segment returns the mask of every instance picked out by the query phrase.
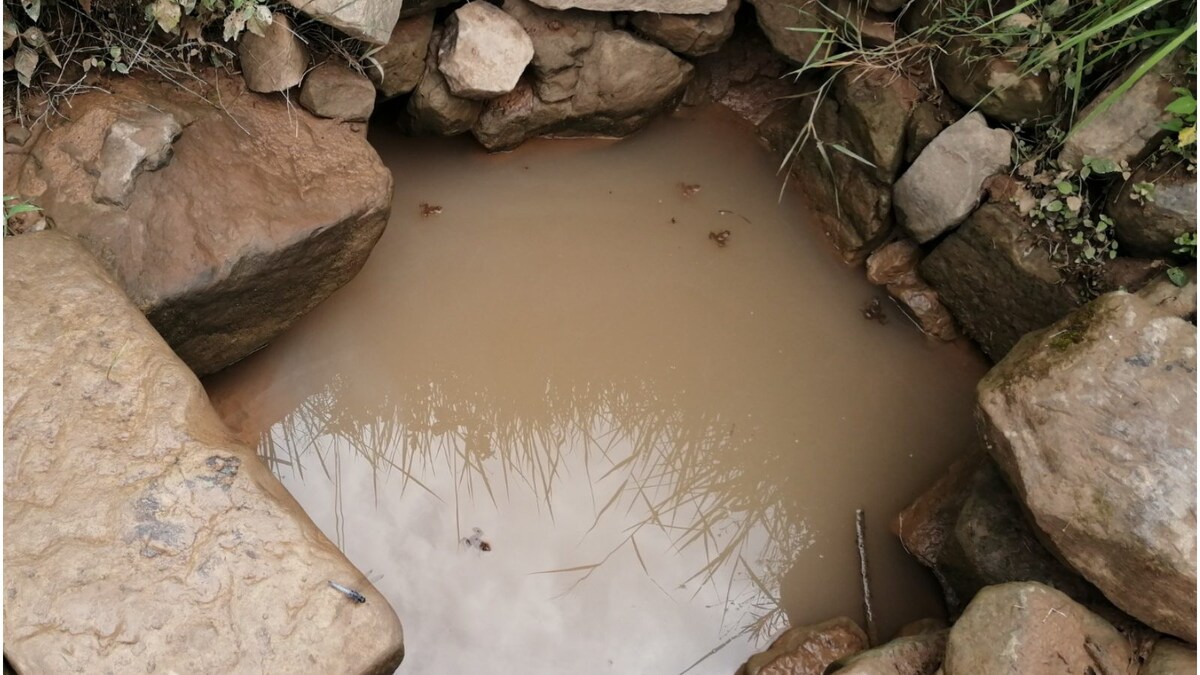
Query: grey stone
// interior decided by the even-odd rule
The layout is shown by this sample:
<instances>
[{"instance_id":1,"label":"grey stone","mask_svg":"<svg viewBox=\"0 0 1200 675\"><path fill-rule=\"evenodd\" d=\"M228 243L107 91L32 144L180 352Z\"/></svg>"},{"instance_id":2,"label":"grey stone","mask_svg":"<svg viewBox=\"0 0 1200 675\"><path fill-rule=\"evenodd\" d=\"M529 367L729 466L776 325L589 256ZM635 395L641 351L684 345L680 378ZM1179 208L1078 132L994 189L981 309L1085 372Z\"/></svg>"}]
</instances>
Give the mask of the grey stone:
<instances>
[{"instance_id":1,"label":"grey stone","mask_svg":"<svg viewBox=\"0 0 1200 675\"><path fill-rule=\"evenodd\" d=\"M1131 74L1134 69L1142 65L1139 60L1122 73L1077 115L1078 122L1064 141L1058 157L1059 165L1079 170L1085 157L1106 158L1118 164L1124 162L1132 166L1157 145L1164 132L1160 125L1171 117L1163 109L1176 98L1171 90L1173 86L1169 64L1156 68L1142 76L1134 85L1119 96L1107 109L1095 113L1099 107Z\"/></svg>"},{"instance_id":2,"label":"grey stone","mask_svg":"<svg viewBox=\"0 0 1200 675\"><path fill-rule=\"evenodd\" d=\"M1022 501L1048 545L1119 608L1157 630L1194 642L1196 631L1196 328L1187 322L1164 315L1139 297L1118 291L1102 296L1047 329L1028 335L978 383L979 421L987 448Z\"/></svg>"},{"instance_id":3,"label":"grey stone","mask_svg":"<svg viewBox=\"0 0 1200 675\"><path fill-rule=\"evenodd\" d=\"M766 35L775 51L795 64L803 64L809 60L818 61L829 54L829 45L822 46L819 35L806 29L821 29L826 27L823 19L825 12L817 0L749 0L754 7L759 26ZM806 30L792 30L796 28Z\"/></svg>"},{"instance_id":4,"label":"grey stone","mask_svg":"<svg viewBox=\"0 0 1200 675\"><path fill-rule=\"evenodd\" d=\"M548 9L562 10L567 9L578 9L602 12L632 12L643 11L676 14L708 14L719 11L725 6L727 0L536 0L536 4Z\"/></svg>"},{"instance_id":5,"label":"grey stone","mask_svg":"<svg viewBox=\"0 0 1200 675\"><path fill-rule=\"evenodd\" d=\"M247 31L243 33L238 46L240 63L247 87L252 91L263 93L283 91L300 84L307 70L310 57L308 49L294 32L290 21L286 15L277 12L273 16L272 23L266 27L261 37Z\"/></svg>"},{"instance_id":6,"label":"grey stone","mask_svg":"<svg viewBox=\"0 0 1200 675\"><path fill-rule=\"evenodd\" d=\"M1173 316L1194 322L1197 312L1197 266L1193 263L1181 268L1186 280L1182 286L1177 285L1165 272L1153 279L1136 293L1158 310L1169 316Z\"/></svg>"},{"instance_id":7,"label":"grey stone","mask_svg":"<svg viewBox=\"0 0 1200 675\"><path fill-rule=\"evenodd\" d=\"M339 29L350 36L373 44L382 45L386 44L400 15L402 3L398 0L287 0L292 6L316 20Z\"/></svg>"},{"instance_id":8,"label":"grey stone","mask_svg":"<svg viewBox=\"0 0 1200 675\"><path fill-rule=\"evenodd\" d=\"M182 132L182 127L173 115L146 108L141 113L118 119L110 126L104 140L97 163L98 176L93 191L93 199L100 203L126 207L138 176L144 171L155 171L166 165L171 159L172 145Z\"/></svg>"},{"instance_id":9,"label":"grey stone","mask_svg":"<svg viewBox=\"0 0 1200 675\"><path fill-rule=\"evenodd\" d=\"M375 98L375 87L367 77L343 65L332 62L328 62L317 67L305 78L299 98L299 103L316 116L350 121L366 121L370 116L374 108Z\"/></svg>"},{"instance_id":10,"label":"grey stone","mask_svg":"<svg viewBox=\"0 0 1200 675\"><path fill-rule=\"evenodd\" d=\"M4 244L4 657L19 673L391 673L405 656L401 624L388 602L308 517L252 449L237 442L214 411L201 384L104 269L74 238L58 232L7 237ZM331 578L358 590L368 601L355 605L327 585Z\"/></svg>"},{"instance_id":11,"label":"grey stone","mask_svg":"<svg viewBox=\"0 0 1200 675\"><path fill-rule=\"evenodd\" d=\"M715 52L729 39L733 32L735 15L740 5L740 0L729 0L721 11L705 15L685 15L645 12L635 13L631 20L633 26L643 35L675 52L692 57L697 57Z\"/></svg>"},{"instance_id":12,"label":"grey stone","mask_svg":"<svg viewBox=\"0 0 1200 675\"><path fill-rule=\"evenodd\" d=\"M945 675L997 675L1069 673L1126 673L1134 656L1126 638L1106 621L1056 590L1037 583L1009 583L986 588L977 595L950 631L943 668Z\"/></svg>"},{"instance_id":13,"label":"grey stone","mask_svg":"<svg viewBox=\"0 0 1200 675\"><path fill-rule=\"evenodd\" d=\"M472 130L477 139L490 150L509 149L531 137L542 135L571 136L603 135L608 136L626 135L648 123L654 114L681 96L692 76L693 67L661 46L636 38L622 31L602 31L595 34L592 47L579 56L578 76L570 98L548 103L539 98L531 85L524 82L508 95L489 101Z\"/></svg>"},{"instance_id":14,"label":"grey stone","mask_svg":"<svg viewBox=\"0 0 1200 675\"><path fill-rule=\"evenodd\" d=\"M545 103L556 103L570 98L574 93L582 63L581 58L592 46L596 33L614 29L610 14L580 10L557 11L545 9L526 0L505 0L503 9L520 23L532 40L534 53L531 64L534 75L532 87L538 99Z\"/></svg>"},{"instance_id":15,"label":"grey stone","mask_svg":"<svg viewBox=\"0 0 1200 675\"><path fill-rule=\"evenodd\" d=\"M407 103L407 125L412 133L420 135L432 135L451 136L467 132L474 125L483 107L483 102L457 97L451 92L437 65L441 29L435 29L431 37L423 74Z\"/></svg>"},{"instance_id":16,"label":"grey stone","mask_svg":"<svg viewBox=\"0 0 1200 675\"><path fill-rule=\"evenodd\" d=\"M1107 212L1113 220L1115 233L1123 252L1136 255L1153 256L1171 255L1178 246L1174 240L1185 233L1195 233L1197 229L1196 177L1180 162L1174 162L1167 159L1160 165L1145 165L1135 170L1128 181L1109 197ZM1133 200L1133 186L1140 183L1149 183L1154 186L1150 196L1140 201Z\"/></svg>"},{"instance_id":17,"label":"grey stone","mask_svg":"<svg viewBox=\"0 0 1200 675\"><path fill-rule=\"evenodd\" d=\"M912 165L895 184L894 199L898 221L917 242L922 243L932 240L962 222L979 203L984 182L988 177L1011 166L1010 150L1012 135L1004 130L989 128L983 116L977 112L968 115L946 129L931 141Z\"/></svg>"},{"instance_id":18,"label":"grey stone","mask_svg":"<svg viewBox=\"0 0 1200 675\"><path fill-rule=\"evenodd\" d=\"M425 68L425 62L434 25L434 13L425 13L397 21L387 45L372 55L379 64L382 74L375 68L368 69L368 73L384 99L389 99L412 91L420 80Z\"/></svg>"},{"instance_id":19,"label":"grey stone","mask_svg":"<svg viewBox=\"0 0 1200 675\"><path fill-rule=\"evenodd\" d=\"M438 67L454 95L464 98L486 100L512 91L534 54L532 41L519 22L499 8L486 2L472 2L457 9L447 21L439 49Z\"/></svg>"},{"instance_id":20,"label":"grey stone","mask_svg":"<svg viewBox=\"0 0 1200 675\"><path fill-rule=\"evenodd\" d=\"M991 118L1002 122L1013 123L1036 120L1056 112L1059 99L1052 87L1049 74L1046 70L1036 75L1020 75L1020 63L1003 56L989 55L986 50L977 46L971 39L957 38L951 40L945 52L937 59L936 72L940 82L955 100L968 107L976 109Z\"/></svg>"},{"instance_id":21,"label":"grey stone","mask_svg":"<svg viewBox=\"0 0 1200 675\"><path fill-rule=\"evenodd\" d=\"M1025 333L1042 328L1063 317L1081 304L1080 293L1067 283L1016 209L1008 204L989 203L981 207L957 230L940 243L920 264L921 276L935 288L966 334L976 341L993 361L1002 358Z\"/></svg>"}]
</instances>

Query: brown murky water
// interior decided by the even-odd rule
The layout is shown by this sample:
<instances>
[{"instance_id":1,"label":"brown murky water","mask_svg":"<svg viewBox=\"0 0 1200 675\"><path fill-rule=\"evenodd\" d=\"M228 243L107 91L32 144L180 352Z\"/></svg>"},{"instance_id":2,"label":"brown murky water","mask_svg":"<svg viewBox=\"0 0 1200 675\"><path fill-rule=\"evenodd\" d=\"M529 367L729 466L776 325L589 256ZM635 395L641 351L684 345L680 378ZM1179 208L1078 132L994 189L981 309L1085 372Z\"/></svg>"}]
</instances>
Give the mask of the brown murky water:
<instances>
[{"instance_id":1,"label":"brown murky water","mask_svg":"<svg viewBox=\"0 0 1200 675\"><path fill-rule=\"evenodd\" d=\"M861 618L853 510L867 509L872 579L883 636L908 620L940 612L934 586L887 530L888 520L964 448L970 432L972 389L984 365L965 347L930 343L887 302L888 324L865 320L860 310L876 293L856 270L841 266L791 190L780 200L775 163L733 115L716 107L664 120L625 141L538 141L506 155L487 156L468 140L406 139L388 128L373 129L373 139L396 178L393 221L362 273L275 344L209 382L211 395L231 425L258 446L308 513L363 571L371 570L406 625L406 673L682 673L728 673L785 626L844 614ZM709 235L729 230L723 247Z\"/></svg>"}]
</instances>

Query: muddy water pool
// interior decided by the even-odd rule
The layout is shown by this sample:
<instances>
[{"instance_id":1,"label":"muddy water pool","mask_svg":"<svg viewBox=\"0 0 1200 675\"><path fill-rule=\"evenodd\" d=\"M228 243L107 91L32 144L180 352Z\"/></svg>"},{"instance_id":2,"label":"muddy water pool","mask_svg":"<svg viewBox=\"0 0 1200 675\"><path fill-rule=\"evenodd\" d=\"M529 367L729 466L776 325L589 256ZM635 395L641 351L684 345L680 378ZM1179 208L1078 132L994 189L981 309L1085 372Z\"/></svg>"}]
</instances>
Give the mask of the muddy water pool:
<instances>
[{"instance_id":1,"label":"muddy water pool","mask_svg":"<svg viewBox=\"0 0 1200 675\"><path fill-rule=\"evenodd\" d=\"M840 261L806 216L801 194L781 188L776 162L734 115L716 107L681 113L623 141L534 141L508 154L487 155L468 139L413 139L380 125L371 138L396 177L392 221L362 273L275 343L206 383L226 421L262 454L306 511L394 605L406 628L405 673L730 673L784 627L845 614L861 620L853 512L865 508L876 611L884 638L905 621L941 612L936 588L887 530L888 521L964 449L970 436L973 387L985 367L969 348L928 341L887 302L888 323L865 320L861 309L880 293Z\"/></svg>"}]
</instances>

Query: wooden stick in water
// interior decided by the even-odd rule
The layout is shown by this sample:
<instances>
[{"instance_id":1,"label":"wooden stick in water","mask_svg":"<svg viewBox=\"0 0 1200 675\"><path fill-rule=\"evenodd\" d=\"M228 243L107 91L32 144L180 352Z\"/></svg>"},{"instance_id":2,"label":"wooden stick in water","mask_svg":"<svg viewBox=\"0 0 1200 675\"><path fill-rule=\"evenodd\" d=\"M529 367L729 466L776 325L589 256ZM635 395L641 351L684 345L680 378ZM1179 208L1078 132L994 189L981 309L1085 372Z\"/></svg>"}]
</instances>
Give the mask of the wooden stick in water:
<instances>
[{"instance_id":1,"label":"wooden stick in water","mask_svg":"<svg viewBox=\"0 0 1200 675\"><path fill-rule=\"evenodd\" d=\"M868 573L868 569L865 536L865 512L859 508L856 512L856 531L857 545L860 564L860 573L862 585L863 600L866 622L866 629L869 645L873 647L878 645L878 637L874 618L870 585Z\"/></svg>"}]
</instances>

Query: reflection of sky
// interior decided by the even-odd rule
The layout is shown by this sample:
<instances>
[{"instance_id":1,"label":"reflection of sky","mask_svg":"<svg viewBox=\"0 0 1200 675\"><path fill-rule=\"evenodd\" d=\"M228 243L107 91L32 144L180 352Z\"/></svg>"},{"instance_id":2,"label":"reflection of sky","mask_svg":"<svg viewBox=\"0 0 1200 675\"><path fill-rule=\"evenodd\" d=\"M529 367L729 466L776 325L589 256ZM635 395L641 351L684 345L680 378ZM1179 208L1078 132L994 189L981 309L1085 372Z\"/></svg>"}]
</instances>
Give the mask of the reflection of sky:
<instances>
[{"instance_id":1,"label":"reflection of sky","mask_svg":"<svg viewBox=\"0 0 1200 675\"><path fill-rule=\"evenodd\" d=\"M703 570L745 515L711 520L709 536L675 549L706 508L672 492L675 485L650 474L664 469L653 461L633 461L596 480L636 451L628 438L610 445L607 458L594 447L586 460L580 444L564 449L549 501L516 478L504 490L503 449L482 463L496 497L493 504L475 471L463 474L462 443L446 434L437 438L450 444L432 461L444 463L440 470L416 470L415 475L429 490L403 484L398 470L379 480L366 461L356 461L348 440L334 435L304 438L302 433L288 440L309 449L282 471L283 480L328 535L337 539L356 566L384 576L377 584L404 620L409 651L404 671L416 673L453 673L477 670L482 659L484 672L560 673L565 672L681 672L725 640L734 640L694 672L731 672L755 649L754 620L768 615L768 634L781 627L777 588L759 589L734 556L708 579L688 579ZM756 526L738 550L760 579L777 580L779 571L767 572L759 560L779 553L764 527ZM473 527L481 528L494 550L485 553L460 543ZM660 512L669 527L644 524L650 511L639 498L643 493L651 503L668 505ZM627 479L648 484L644 493L621 487ZM536 574L602 563L585 579L586 570ZM282 442L281 426L296 423L289 418L271 432ZM592 437L610 437L613 430L596 428ZM801 531L788 544L799 551ZM322 463L336 478L336 485L323 474ZM618 491L623 494L605 511L609 498Z\"/></svg>"}]
</instances>

